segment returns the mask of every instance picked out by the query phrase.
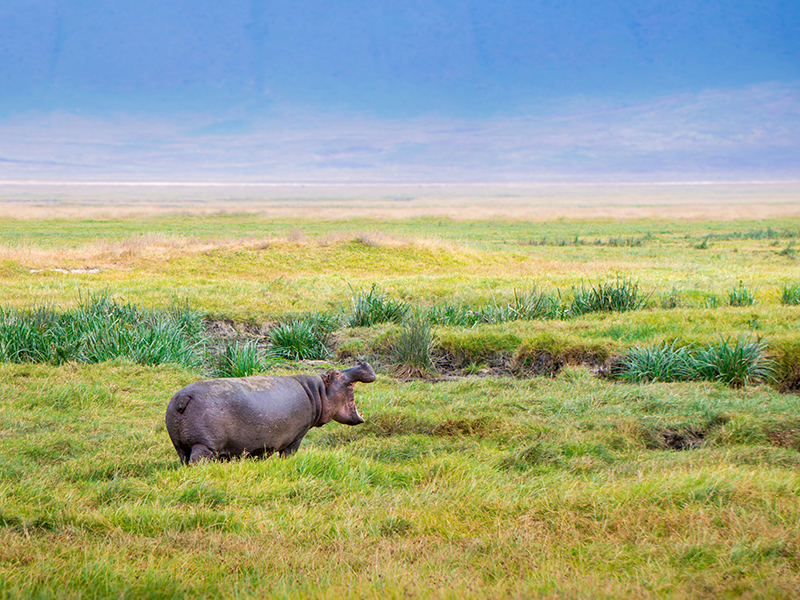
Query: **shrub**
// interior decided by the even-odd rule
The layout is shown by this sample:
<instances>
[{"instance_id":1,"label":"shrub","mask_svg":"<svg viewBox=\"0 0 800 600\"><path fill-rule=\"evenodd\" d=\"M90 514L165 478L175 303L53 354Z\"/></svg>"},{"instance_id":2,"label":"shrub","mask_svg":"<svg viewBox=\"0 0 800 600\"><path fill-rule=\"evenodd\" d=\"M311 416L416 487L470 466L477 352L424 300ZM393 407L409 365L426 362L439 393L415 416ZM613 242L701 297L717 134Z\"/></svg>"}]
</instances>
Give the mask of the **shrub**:
<instances>
[{"instance_id":1,"label":"shrub","mask_svg":"<svg viewBox=\"0 0 800 600\"><path fill-rule=\"evenodd\" d=\"M781 303L785 305L789 305L793 306L800 305L800 285L796 284L784 285L781 296Z\"/></svg>"},{"instance_id":2,"label":"shrub","mask_svg":"<svg viewBox=\"0 0 800 600\"><path fill-rule=\"evenodd\" d=\"M755 300L754 296L740 281L739 286L730 291L728 297L729 305L733 307L750 306L754 304Z\"/></svg>"},{"instance_id":3,"label":"shrub","mask_svg":"<svg viewBox=\"0 0 800 600\"><path fill-rule=\"evenodd\" d=\"M352 311L345 324L349 327L364 327L386 322L400 323L408 310L408 305L404 302L391 299L377 289L374 283L368 292L360 291L352 297L351 303Z\"/></svg>"},{"instance_id":4,"label":"shrub","mask_svg":"<svg viewBox=\"0 0 800 600\"><path fill-rule=\"evenodd\" d=\"M331 353L329 349L330 337L336 325L335 319L331 315L319 314L283 323L272 329L269 336L271 354L277 357L293 360L323 360L328 358Z\"/></svg>"},{"instance_id":5,"label":"shrub","mask_svg":"<svg viewBox=\"0 0 800 600\"><path fill-rule=\"evenodd\" d=\"M626 278L620 278L613 282L601 283L589 287L573 288L573 299L565 314L571 316L577 316L593 312L610 312L614 311L621 312L638 309L643 306L644 301L639 292L638 284Z\"/></svg>"}]
</instances>

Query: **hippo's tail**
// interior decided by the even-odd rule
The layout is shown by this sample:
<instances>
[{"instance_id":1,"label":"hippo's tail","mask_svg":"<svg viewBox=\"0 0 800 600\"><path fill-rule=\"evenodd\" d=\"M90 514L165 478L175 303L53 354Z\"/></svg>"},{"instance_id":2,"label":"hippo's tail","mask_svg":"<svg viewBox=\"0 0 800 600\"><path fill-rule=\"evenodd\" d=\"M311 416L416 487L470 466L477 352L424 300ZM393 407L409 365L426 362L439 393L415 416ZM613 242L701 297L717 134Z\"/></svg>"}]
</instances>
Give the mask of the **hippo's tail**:
<instances>
[{"instance_id":1,"label":"hippo's tail","mask_svg":"<svg viewBox=\"0 0 800 600\"><path fill-rule=\"evenodd\" d=\"M192 396L188 394L183 394L175 397L173 406L177 411L178 413L183 414L190 401L192 400Z\"/></svg>"}]
</instances>

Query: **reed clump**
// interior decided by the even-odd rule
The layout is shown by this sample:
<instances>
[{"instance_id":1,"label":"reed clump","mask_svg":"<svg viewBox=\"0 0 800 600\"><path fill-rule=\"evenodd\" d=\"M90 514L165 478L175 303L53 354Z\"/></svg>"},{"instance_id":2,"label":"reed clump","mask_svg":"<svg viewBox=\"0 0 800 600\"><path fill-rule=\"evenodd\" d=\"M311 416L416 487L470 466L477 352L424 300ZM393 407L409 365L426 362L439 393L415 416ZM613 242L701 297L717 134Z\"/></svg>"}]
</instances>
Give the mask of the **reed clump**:
<instances>
[{"instance_id":1,"label":"reed clump","mask_svg":"<svg viewBox=\"0 0 800 600\"><path fill-rule=\"evenodd\" d=\"M106 294L93 295L89 294L74 310L60 311L51 307L39 307L27 310L0 309L0 360L11 362L27 362L61 364L66 362L97 363L117 358L127 358L141 364L153 365L171 362L191 366L198 366L205 341L203 333L203 314L185 307L173 307L169 309L147 309L133 304L116 301Z\"/></svg>"},{"instance_id":2,"label":"reed clump","mask_svg":"<svg viewBox=\"0 0 800 600\"><path fill-rule=\"evenodd\" d=\"M680 346L676 340L670 344L662 343L653 346L632 348L623 361L623 369L620 376L623 380L634 382L669 382L699 380L716 381L735 387L742 387L755 382L772 382L776 373L774 360L768 354L767 342L744 335L735 339L723 338L704 346L688 345Z\"/></svg>"}]
</instances>

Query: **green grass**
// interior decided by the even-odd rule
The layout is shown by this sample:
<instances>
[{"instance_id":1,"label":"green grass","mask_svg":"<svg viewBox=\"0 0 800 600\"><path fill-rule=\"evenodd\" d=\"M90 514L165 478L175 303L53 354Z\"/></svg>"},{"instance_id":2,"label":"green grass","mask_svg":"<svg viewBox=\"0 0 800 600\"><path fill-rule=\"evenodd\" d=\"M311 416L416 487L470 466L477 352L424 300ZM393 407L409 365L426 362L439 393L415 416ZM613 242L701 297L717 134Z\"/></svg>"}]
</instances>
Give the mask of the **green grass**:
<instances>
[{"instance_id":1,"label":"green grass","mask_svg":"<svg viewBox=\"0 0 800 600\"><path fill-rule=\"evenodd\" d=\"M788 284L783 286L781 293L781 303L785 305L794 306L800 305L800 285L796 284Z\"/></svg>"},{"instance_id":2,"label":"green grass","mask_svg":"<svg viewBox=\"0 0 800 600\"><path fill-rule=\"evenodd\" d=\"M4 434L0 439L0 591L4 596L285 597L368 595L385 597L530 596L553 594L586 597L717 597L744 593L790 598L797 588L800 531L798 397L756 387L736 391L710 383L621 385L596 380L583 370L567 370L554 379L516 380L506 378L404 383L386 377L357 389L357 401L368 422L356 428L333 424L310 432L302 450L290 459L245 460L181 468L163 427L163 409L170 394L199 375L176 367L146 367L119 361L87 366L0 365L0 409Z\"/></svg>"},{"instance_id":3,"label":"green grass","mask_svg":"<svg viewBox=\"0 0 800 600\"><path fill-rule=\"evenodd\" d=\"M238 342L225 345L222 351L211 358L211 375L216 378L227 377L245 377L257 374L263 371L267 365L267 360L260 350L257 343L252 341L242 343Z\"/></svg>"},{"instance_id":4,"label":"green grass","mask_svg":"<svg viewBox=\"0 0 800 600\"><path fill-rule=\"evenodd\" d=\"M270 352L273 356L293 360L324 360L330 357L331 353L329 347L331 334L336 326L335 320L331 315L317 314L279 324L269 331Z\"/></svg>"},{"instance_id":5,"label":"green grass","mask_svg":"<svg viewBox=\"0 0 800 600\"><path fill-rule=\"evenodd\" d=\"M620 375L623 380L635 382L664 382L687 381L694 379L695 375L690 347L682 346L677 346L675 342L669 344L663 342L654 346L644 347L633 347L624 360L624 370Z\"/></svg>"},{"instance_id":6,"label":"green grass","mask_svg":"<svg viewBox=\"0 0 800 600\"><path fill-rule=\"evenodd\" d=\"M728 304L735 307L750 306L755 303L755 295L751 292L740 282L738 286L730 291L728 295Z\"/></svg>"},{"instance_id":7,"label":"green grass","mask_svg":"<svg viewBox=\"0 0 800 600\"><path fill-rule=\"evenodd\" d=\"M432 375L435 371L431 354L433 341L429 321L425 315L418 313L408 315L396 334L388 343L389 359L397 372L404 375L421 376Z\"/></svg>"},{"instance_id":8,"label":"green grass","mask_svg":"<svg viewBox=\"0 0 800 600\"><path fill-rule=\"evenodd\" d=\"M723 382L733 387L741 387L754 382L771 382L775 380L776 372L774 360L768 356L769 348L765 341L742 336L735 340L721 339L701 347L682 345L677 345L677 340L669 344L663 343L648 347L635 347L625 356L620 377L625 380L637 382L654 381L667 382L697 380L702 380Z\"/></svg>"},{"instance_id":9,"label":"green grass","mask_svg":"<svg viewBox=\"0 0 800 600\"><path fill-rule=\"evenodd\" d=\"M622 278L612 282L602 282L592 285L573 289L573 297L571 302L565 310L565 314L572 316L578 316L593 312L622 312L635 310L643 306L645 301L640 292L638 283L626 278Z\"/></svg>"},{"instance_id":10,"label":"green grass","mask_svg":"<svg viewBox=\"0 0 800 600\"><path fill-rule=\"evenodd\" d=\"M345 322L348 327L367 327L386 322L400 323L407 312L409 307L404 302L392 299L378 289L374 283L368 292L362 290L354 294L351 301L351 313L346 317Z\"/></svg>"},{"instance_id":11,"label":"green grass","mask_svg":"<svg viewBox=\"0 0 800 600\"><path fill-rule=\"evenodd\" d=\"M698 377L712 381L720 381L735 387L741 387L753 381L769 381L774 378L775 372L772 360L767 357L768 345L762 340L753 340L743 336L734 341L723 339L698 350L694 357L694 369Z\"/></svg>"},{"instance_id":12,"label":"green grass","mask_svg":"<svg viewBox=\"0 0 800 600\"><path fill-rule=\"evenodd\" d=\"M90 294L75 309L62 312L49 307L35 307L27 310L0 308L0 360L12 362L43 362L59 364L69 361L96 363L120 357L127 357L138 363L151 365L172 362L191 366L199 364L202 350L202 314L187 307L164 310L150 310L131 304L120 303L106 295L94 296Z\"/></svg>"},{"instance_id":13,"label":"green grass","mask_svg":"<svg viewBox=\"0 0 800 600\"><path fill-rule=\"evenodd\" d=\"M389 221L271 220L248 214L97 221L0 221L2 313L20 326L13 357L39 348L45 363L0 362L0 597L307 598L369 597L792 598L800 587L800 395L780 392L800 389L799 311L782 293L800 279L800 265L787 251L800 232L800 220L701 222L626 221L466 222L430 218ZM205 317L235 322L248 335L213 347L228 363L226 374L319 372L360 355L375 357L378 381L356 387L356 401L367 422L355 428L333 423L310 431L299 453L288 459L244 460L182 468L165 432L164 411L171 394L192 381L212 374L212 365L176 360L154 365L140 358L148 347L145 330L122 357L96 353L97 364L47 352L72 344L33 343L48 331L72 328L79 313L95 316L94 332L157 329L161 318L196 342ZM410 308L406 321L345 328L355 291ZM437 379L396 380L393 363L390 347L404 333L408 356L436 361ZM638 384L595 375L635 348L643 349ZM703 360L713 380L681 381L673 361L684 347ZM574 290L601 298L593 310L566 313ZM744 280L754 302L732 307L728 295ZM304 365L265 360L280 353L291 360L312 356L324 362ZM95 267L98 273L69 274L48 269ZM104 304L90 310L85 299L103 297ZM259 334L259 345L242 343Z\"/></svg>"}]
</instances>

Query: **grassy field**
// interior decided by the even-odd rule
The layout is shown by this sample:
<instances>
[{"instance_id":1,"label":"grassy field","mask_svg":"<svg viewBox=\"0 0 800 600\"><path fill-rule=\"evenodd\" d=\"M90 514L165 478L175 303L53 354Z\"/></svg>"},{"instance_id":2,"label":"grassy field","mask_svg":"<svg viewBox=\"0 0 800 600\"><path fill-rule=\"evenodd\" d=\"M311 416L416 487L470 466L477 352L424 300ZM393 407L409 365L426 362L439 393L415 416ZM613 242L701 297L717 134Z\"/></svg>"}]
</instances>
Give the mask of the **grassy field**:
<instances>
[{"instance_id":1,"label":"grassy field","mask_svg":"<svg viewBox=\"0 0 800 600\"><path fill-rule=\"evenodd\" d=\"M333 424L311 432L295 457L180 467L162 421L168 399L179 387L213 373L206 353L193 362L152 364L128 355L93 364L84 353L65 361L0 363L0 598L357 597L796 598L800 592L800 395L782 392L800 382L800 308L790 293L800 282L796 247L800 218L754 221L457 221L435 218L333 221L264 218L254 214L93 219L0 220L0 273L3 317L58 314L102 296L152 311L184 306L207 317L209 346L250 341L267 357L277 324L323 317L331 322L327 359L315 362L263 361L271 373L314 372L364 355L378 367L377 382L356 387L356 401L367 422L357 428ZM601 376L635 349L670 344L697 350L737 339L762 340L775 375L737 384L703 380L637 383ZM419 315L430 336L430 370L400 370L392 350ZM621 284L639 293L631 310L574 312L575 297L602 284ZM357 297L372 289L388 304L402 304L402 315L352 327ZM520 314L518 298L536 289L559 309L547 315ZM538 377L527 366L545 356L559 366ZM444 318L455 313L474 320L467 324Z\"/></svg>"}]
</instances>

